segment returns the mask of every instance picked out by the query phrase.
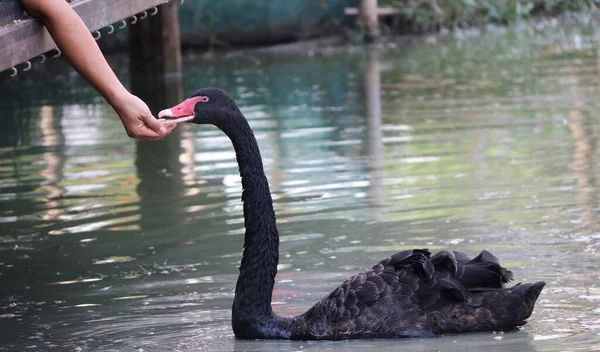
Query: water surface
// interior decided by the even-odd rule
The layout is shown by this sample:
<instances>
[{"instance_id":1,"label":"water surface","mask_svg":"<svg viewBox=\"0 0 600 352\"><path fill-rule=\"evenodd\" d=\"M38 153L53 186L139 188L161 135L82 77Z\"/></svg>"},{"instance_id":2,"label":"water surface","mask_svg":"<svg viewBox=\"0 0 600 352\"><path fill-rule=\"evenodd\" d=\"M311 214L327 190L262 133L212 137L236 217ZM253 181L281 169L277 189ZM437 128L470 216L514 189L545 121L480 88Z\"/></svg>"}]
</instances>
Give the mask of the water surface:
<instances>
[{"instance_id":1,"label":"water surface","mask_svg":"<svg viewBox=\"0 0 600 352\"><path fill-rule=\"evenodd\" d=\"M547 281L530 322L518 332L448 336L429 340L318 342L236 341L230 328L230 309L241 251L243 227L240 181L231 144L219 130L205 126L182 126L165 141L151 143L128 140L115 114L84 81L58 61L20 81L4 81L0 93L2 124L0 142L0 350L159 351L302 351L363 351L369 348L385 351L560 351L597 350L600 343L600 246L598 172L600 34L593 25L571 28L550 25L540 30L520 30L454 38L425 38L386 44L370 50L354 47L297 55L238 53L215 57L189 54L184 60L184 95L204 86L218 86L230 92L250 122L260 145L275 204L281 238L281 254L273 305L278 314L299 314L350 276L396 251L408 248L457 249L475 255L484 248L496 254L521 282ZM110 57L114 67L126 67L123 56Z\"/></svg>"}]
</instances>

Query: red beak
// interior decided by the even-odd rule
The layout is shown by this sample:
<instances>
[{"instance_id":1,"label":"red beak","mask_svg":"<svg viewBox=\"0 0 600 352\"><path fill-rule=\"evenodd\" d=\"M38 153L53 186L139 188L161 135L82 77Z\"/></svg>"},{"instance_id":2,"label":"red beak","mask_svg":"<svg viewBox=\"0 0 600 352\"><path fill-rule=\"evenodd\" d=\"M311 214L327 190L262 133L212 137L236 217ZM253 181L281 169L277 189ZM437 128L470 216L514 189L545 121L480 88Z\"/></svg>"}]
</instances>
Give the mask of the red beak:
<instances>
[{"instance_id":1,"label":"red beak","mask_svg":"<svg viewBox=\"0 0 600 352\"><path fill-rule=\"evenodd\" d=\"M194 119L194 109L197 102L206 102L206 97L199 96L189 98L177 105L171 108L160 111L157 118L163 118L167 119L171 122L177 123L190 121Z\"/></svg>"}]
</instances>

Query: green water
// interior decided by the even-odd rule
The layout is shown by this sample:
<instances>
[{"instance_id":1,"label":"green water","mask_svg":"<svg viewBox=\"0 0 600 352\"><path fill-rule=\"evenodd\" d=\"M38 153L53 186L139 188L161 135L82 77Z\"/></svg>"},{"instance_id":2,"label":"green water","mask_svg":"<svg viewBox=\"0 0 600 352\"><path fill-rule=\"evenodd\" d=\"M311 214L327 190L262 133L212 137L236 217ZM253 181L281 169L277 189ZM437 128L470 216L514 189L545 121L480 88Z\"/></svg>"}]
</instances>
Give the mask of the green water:
<instances>
[{"instance_id":1,"label":"green water","mask_svg":"<svg viewBox=\"0 0 600 352\"><path fill-rule=\"evenodd\" d=\"M113 351L363 351L370 348L385 351L590 351L600 347L600 248L598 161L600 74L599 33L593 25L567 29L550 25L542 29L449 38L425 38L386 44L378 48L349 47L310 54L275 55L244 53L210 56L188 54L184 59L183 93L187 95L201 86L220 86L234 96L257 135L275 203L281 237L280 264L273 304L279 315L299 314L348 277L396 251L410 247L453 248L474 254L485 248L494 252L523 282L547 281L530 322L517 332L447 336L429 340L318 342L236 341L230 326L230 310L242 243L243 226L240 182L231 143L214 127L184 125L165 141L140 143L127 138L114 112L78 77L56 60L16 81L3 80L0 93L0 350ZM122 56L110 57L114 68L128 67Z\"/></svg>"}]
</instances>

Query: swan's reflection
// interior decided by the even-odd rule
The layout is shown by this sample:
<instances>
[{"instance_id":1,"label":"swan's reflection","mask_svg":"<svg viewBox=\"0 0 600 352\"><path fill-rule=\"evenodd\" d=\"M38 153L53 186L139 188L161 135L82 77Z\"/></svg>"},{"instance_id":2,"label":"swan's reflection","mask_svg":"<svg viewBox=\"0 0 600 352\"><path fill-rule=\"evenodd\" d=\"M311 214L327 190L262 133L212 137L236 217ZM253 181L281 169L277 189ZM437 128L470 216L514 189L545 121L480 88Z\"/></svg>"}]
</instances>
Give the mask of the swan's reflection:
<instances>
[{"instance_id":1,"label":"swan's reflection","mask_svg":"<svg viewBox=\"0 0 600 352\"><path fill-rule=\"evenodd\" d=\"M407 351L420 352L435 352L439 351L452 352L478 351L497 352L537 352L536 343L533 336L525 332L519 331L500 334L481 333L460 335L451 335L442 337L426 339L384 339L340 341L253 341L235 340L234 351L245 351L249 352L268 351L325 351L336 352L376 350L383 352Z\"/></svg>"}]
</instances>

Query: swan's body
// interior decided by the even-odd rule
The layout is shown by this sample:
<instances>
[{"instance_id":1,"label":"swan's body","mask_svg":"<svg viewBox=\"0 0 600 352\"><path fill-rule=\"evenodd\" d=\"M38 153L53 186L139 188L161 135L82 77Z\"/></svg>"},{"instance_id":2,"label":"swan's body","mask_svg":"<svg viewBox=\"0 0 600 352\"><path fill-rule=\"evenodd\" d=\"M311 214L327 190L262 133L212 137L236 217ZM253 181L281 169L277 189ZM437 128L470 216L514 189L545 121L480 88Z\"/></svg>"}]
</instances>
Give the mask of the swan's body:
<instances>
[{"instance_id":1,"label":"swan's body","mask_svg":"<svg viewBox=\"0 0 600 352\"><path fill-rule=\"evenodd\" d=\"M235 149L243 187L242 197L246 229L243 255L233 303L232 325L236 337L244 339L324 339L331 340L369 338L393 338L514 329L523 324L531 314L536 300L544 286L543 282L517 285L511 288L504 288L504 284L512 279L512 273L500 266L497 259L486 250L472 260L460 252L442 251L433 256L425 248L399 252L385 259L369 270L353 276L303 314L295 317L280 317L274 314L271 305L272 292L277 270L279 241L272 201L257 142L246 120L232 99L224 92L215 88L206 88L198 91L190 98L173 108L163 111L158 115L178 122L187 121L200 124L214 124L230 138Z\"/></svg>"}]
</instances>

